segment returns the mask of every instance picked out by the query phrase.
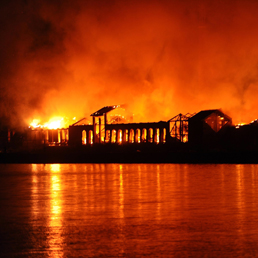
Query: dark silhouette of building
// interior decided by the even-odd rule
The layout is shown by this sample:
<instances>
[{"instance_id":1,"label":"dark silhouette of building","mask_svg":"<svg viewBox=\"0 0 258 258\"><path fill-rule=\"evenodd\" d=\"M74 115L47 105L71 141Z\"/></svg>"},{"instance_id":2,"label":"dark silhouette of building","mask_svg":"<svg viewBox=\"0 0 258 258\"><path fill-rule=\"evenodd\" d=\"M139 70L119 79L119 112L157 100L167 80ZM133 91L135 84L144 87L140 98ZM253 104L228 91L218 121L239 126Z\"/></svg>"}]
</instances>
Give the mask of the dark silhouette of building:
<instances>
[{"instance_id":1,"label":"dark silhouette of building","mask_svg":"<svg viewBox=\"0 0 258 258\"><path fill-rule=\"evenodd\" d=\"M220 146L217 145L221 142L221 140L228 131L227 131L232 125L232 119L228 116L218 109L208 110L201 111L189 118L188 123L188 131L189 145L196 147L215 148Z\"/></svg>"},{"instance_id":2,"label":"dark silhouette of building","mask_svg":"<svg viewBox=\"0 0 258 258\"><path fill-rule=\"evenodd\" d=\"M92 124L84 125L76 123L69 127L69 145L73 146L78 145L86 145L100 143L115 143L119 144L136 143L142 143L144 142L155 143L157 144L166 142L169 135L169 122L163 121L151 123L135 123L127 122L126 118L122 115L115 114L109 117L108 114L116 109L123 109L124 106L116 105L114 106L107 106L91 114L92 118Z\"/></svg>"}]
</instances>

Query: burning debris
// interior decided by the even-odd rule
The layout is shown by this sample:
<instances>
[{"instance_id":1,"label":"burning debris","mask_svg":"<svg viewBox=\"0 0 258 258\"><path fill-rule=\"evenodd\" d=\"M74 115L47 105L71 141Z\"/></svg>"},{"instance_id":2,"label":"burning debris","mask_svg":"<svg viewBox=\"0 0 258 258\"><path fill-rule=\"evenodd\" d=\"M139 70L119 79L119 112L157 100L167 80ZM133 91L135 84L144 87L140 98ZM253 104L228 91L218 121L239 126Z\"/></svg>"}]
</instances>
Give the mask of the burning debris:
<instances>
[{"instance_id":1,"label":"burning debris","mask_svg":"<svg viewBox=\"0 0 258 258\"><path fill-rule=\"evenodd\" d=\"M33 145L37 144L41 144L51 146L60 146L67 145L68 143L69 135L68 128L71 120L67 118L59 117L53 117L47 122L43 124L41 124L39 119L33 119L29 126L29 130L27 132L27 143L31 143ZM74 121L76 119L75 116L72 120Z\"/></svg>"},{"instance_id":2,"label":"burning debris","mask_svg":"<svg viewBox=\"0 0 258 258\"><path fill-rule=\"evenodd\" d=\"M181 113L167 121L151 122L143 122L137 123L133 121L133 115L128 111L124 105L114 105L112 106L106 106L91 114L92 121L86 118L82 118L75 122L76 118L70 119L59 117L54 117L44 124L38 120L34 119L30 124L23 136L23 145L27 148L40 148L40 146L67 146L76 147L83 146L104 145L108 146L120 145L127 146L140 144L148 146L163 145L175 148L179 144L187 146L190 148L205 148L209 149L216 148L231 148L230 146L237 148L244 148L258 145L258 123L257 119L248 124L239 124L235 126L232 125L232 119L219 109L205 110L192 114L188 113L184 115ZM6 136L5 140L1 140L2 149L8 146L15 146L14 140L17 135L14 131L7 130L6 134L1 134Z\"/></svg>"},{"instance_id":3,"label":"burning debris","mask_svg":"<svg viewBox=\"0 0 258 258\"><path fill-rule=\"evenodd\" d=\"M30 123L29 128L34 129L40 128L43 129L57 129L68 128L70 124L71 124L71 119L60 117L53 117L47 122L43 124L40 123L40 119L32 119L34 120ZM77 120L75 116L72 120L73 121Z\"/></svg>"}]
</instances>

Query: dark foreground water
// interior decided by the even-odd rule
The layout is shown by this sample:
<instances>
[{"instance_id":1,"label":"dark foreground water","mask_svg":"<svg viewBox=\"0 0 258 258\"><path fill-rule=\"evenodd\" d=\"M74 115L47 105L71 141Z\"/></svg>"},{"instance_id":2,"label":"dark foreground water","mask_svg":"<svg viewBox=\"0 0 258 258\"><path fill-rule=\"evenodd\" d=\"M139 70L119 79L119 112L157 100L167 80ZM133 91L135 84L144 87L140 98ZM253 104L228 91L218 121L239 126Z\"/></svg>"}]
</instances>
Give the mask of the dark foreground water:
<instances>
[{"instance_id":1,"label":"dark foreground water","mask_svg":"<svg viewBox=\"0 0 258 258\"><path fill-rule=\"evenodd\" d=\"M0 164L0 257L7 257L258 257L258 165L227 165L141 164L69 164L37 165L33 164L19 165L8 165Z\"/></svg>"}]
</instances>

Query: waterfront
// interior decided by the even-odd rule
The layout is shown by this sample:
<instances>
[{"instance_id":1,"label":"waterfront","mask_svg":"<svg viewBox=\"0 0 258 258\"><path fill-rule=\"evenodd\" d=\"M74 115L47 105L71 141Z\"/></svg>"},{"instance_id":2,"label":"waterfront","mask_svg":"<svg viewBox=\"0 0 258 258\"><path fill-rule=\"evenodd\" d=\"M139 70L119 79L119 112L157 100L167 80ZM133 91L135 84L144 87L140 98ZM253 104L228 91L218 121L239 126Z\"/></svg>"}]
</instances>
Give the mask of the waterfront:
<instances>
[{"instance_id":1,"label":"waterfront","mask_svg":"<svg viewBox=\"0 0 258 258\"><path fill-rule=\"evenodd\" d=\"M207 164L203 165L179 164L24 164L0 164L0 203L1 207L0 216L1 225L0 234L1 239L0 243L1 257L145 257L255 257L258 253L258 165L241 165L231 164L217 165Z\"/></svg>"}]
</instances>

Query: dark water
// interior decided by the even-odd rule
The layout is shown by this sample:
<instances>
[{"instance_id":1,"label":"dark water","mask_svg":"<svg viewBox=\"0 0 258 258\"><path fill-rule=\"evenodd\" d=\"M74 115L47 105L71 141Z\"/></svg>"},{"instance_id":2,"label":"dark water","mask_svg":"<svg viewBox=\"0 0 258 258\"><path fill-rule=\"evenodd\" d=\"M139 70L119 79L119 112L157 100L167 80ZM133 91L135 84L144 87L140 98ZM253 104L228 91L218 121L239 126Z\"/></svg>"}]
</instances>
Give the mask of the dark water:
<instances>
[{"instance_id":1,"label":"dark water","mask_svg":"<svg viewBox=\"0 0 258 258\"><path fill-rule=\"evenodd\" d=\"M0 170L0 257L7 257L258 257L258 165L221 165L131 164L96 164L10 165L5 165L1 164Z\"/></svg>"}]
</instances>

